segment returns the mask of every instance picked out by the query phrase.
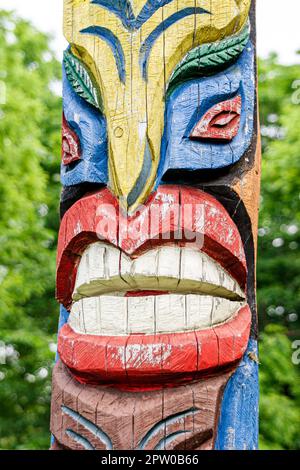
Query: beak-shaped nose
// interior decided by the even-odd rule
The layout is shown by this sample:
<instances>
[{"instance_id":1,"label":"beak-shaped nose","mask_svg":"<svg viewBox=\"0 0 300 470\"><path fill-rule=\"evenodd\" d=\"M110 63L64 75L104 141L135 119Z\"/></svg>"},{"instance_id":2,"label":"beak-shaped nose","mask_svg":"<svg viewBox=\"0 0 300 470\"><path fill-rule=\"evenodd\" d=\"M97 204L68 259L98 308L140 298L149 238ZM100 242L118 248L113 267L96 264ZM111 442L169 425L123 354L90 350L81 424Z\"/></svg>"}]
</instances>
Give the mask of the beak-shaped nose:
<instances>
[{"instance_id":1,"label":"beak-shaped nose","mask_svg":"<svg viewBox=\"0 0 300 470\"><path fill-rule=\"evenodd\" d=\"M136 110L137 112L126 117L116 118L110 123L108 132L109 144L109 164L111 188L113 192L117 195L123 208L129 211L134 210L138 205L143 203L151 191L154 185L158 163L160 150L160 141L152 142L149 133L149 129L144 107L142 105L140 110Z\"/></svg>"}]
</instances>

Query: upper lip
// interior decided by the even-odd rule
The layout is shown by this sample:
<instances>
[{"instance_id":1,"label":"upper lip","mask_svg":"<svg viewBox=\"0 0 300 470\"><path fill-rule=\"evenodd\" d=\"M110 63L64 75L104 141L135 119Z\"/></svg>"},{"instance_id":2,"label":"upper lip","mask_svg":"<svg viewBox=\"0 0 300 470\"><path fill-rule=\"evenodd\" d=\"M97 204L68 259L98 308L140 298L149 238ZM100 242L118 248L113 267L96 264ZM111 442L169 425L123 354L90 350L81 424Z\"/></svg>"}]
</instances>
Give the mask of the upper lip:
<instances>
[{"instance_id":1,"label":"upper lip","mask_svg":"<svg viewBox=\"0 0 300 470\"><path fill-rule=\"evenodd\" d=\"M98 295L122 291L147 290L190 292L213 295L239 301L244 297L247 270L244 249L238 229L222 205L210 195L199 190L186 187L177 187L168 185L160 187L138 214L126 220L126 233L123 229L124 216L118 207L116 199L108 189L86 196L71 207L62 220L59 237L57 265L57 298L66 307L70 307L72 300L77 300L82 296ZM158 205L158 222L156 231L160 234L164 231L164 219L177 203L179 213L184 204L198 205L203 204L205 213L204 226L198 227L195 212L187 220L173 214L171 216L172 231L175 232L180 227L196 233L201 231L204 235L202 251L194 249L194 256L198 256L200 260L211 260L210 266L217 265L223 279L218 283L210 283L208 270L199 276L195 273L194 279L190 279L187 288L184 281L187 276L176 274L176 253L181 256L189 252L189 240L183 240L175 246L169 248L173 256L171 265L174 269L174 275L148 271L148 275L139 271L142 265L147 267L152 256L159 256L159 246L164 246L164 253L168 252L167 241L157 239L148 227L143 230L146 217L154 203ZM99 241L99 235L103 236L109 254L113 253L130 266L129 273L122 275L121 263L117 266L118 274L112 281L113 275L106 276L106 281L98 274L98 281L93 285L78 280L75 287L76 276L79 263L84 261L84 253L88 245ZM99 222L110 218L108 206L116 208L116 225L119 230L114 230L103 233L99 229ZM131 237L131 231L136 230L137 224L141 230L138 238ZM88 284L95 289L88 292Z\"/></svg>"}]
</instances>

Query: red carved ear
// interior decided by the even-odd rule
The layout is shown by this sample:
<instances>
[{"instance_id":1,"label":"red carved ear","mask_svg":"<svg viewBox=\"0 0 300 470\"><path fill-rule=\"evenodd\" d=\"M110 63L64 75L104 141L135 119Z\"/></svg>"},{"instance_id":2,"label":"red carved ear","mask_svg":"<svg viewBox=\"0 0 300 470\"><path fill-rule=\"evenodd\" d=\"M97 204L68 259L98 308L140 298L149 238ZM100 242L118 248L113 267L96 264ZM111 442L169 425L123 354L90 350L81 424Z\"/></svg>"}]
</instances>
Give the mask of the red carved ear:
<instances>
[{"instance_id":1,"label":"red carved ear","mask_svg":"<svg viewBox=\"0 0 300 470\"><path fill-rule=\"evenodd\" d=\"M190 135L190 139L193 140L209 139L225 141L231 141L237 134L240 126L241 108L241 96L239 95L234 98L217 104L208 110L206 113L196 125Z\"/></svg>"},{"instance_id":2,"label":"red carved ear","mask_svg":"<svg viewBox=\"0 0 300 470\"><path fill-rule=\"evenodd\" d=\"M79 139L77 135L70 127L63 113L62 134L62 161L64 165L68 165L73 162L77 161L81 159L81 154L80 143Z\"/></svg>"}]
</instances>

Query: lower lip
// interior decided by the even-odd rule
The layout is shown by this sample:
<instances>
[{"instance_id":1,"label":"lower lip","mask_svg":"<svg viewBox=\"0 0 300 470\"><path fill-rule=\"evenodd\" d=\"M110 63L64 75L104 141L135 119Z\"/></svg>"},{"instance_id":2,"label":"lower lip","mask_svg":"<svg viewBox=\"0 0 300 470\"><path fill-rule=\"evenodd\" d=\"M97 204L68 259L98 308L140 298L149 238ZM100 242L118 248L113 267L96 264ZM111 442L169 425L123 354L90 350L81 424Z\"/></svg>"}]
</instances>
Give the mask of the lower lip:
<instances>
[{"instance_id":1,"label":"lower lip","mask_svg":"<svg viewBox=\"0 0 300 470\"><path fill-rule=\"evenodd\" d=\"M79 382L93 384L104 384L125 389L151 390L165 386L172 386L190 381L205 375L211 374L234 365L241 359L246 349L250 333L251 317L250 307L246 305L239 310L234 318L222 325L205 330L185 333L150 335L136 335L111 337L76 334L68 324L61 329L58 340L58 349L61 359Z\"/></svg>"}]
</instances>

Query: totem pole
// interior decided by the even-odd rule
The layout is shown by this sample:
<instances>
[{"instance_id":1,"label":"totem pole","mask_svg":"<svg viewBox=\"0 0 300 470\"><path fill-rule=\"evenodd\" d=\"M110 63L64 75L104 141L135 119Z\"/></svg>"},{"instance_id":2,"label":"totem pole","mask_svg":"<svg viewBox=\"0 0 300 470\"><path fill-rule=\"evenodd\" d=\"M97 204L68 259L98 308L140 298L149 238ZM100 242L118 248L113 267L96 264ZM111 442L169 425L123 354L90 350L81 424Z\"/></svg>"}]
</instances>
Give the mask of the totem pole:
<instances>
[{"instance_id":1,"label":"totem pole","mask_svg":"<svg viewBox=\"0 0 300 470\"><path fill-rule=\"evenodd\" d=\"M64 31L69 44L63 59L63 119L61 220L57 262L57 299L62 304L58 338L58 360L53 373L51 428L54 449L138 450L257 449L258 419L258 374L255 284L255 264L260 172L260 153L257 114L255 50L255 2L250 0L64 0Z\"/></svg>"}]
</instances>

